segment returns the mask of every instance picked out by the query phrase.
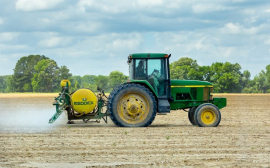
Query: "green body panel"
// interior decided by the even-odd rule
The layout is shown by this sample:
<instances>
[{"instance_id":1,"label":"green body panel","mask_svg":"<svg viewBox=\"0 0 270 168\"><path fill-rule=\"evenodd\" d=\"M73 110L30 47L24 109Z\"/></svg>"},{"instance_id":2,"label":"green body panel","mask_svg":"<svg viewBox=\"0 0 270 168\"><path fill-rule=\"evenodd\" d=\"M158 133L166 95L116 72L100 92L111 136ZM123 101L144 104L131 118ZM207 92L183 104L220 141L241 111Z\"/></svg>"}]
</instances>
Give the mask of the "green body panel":
<instances>
[{"instance_id":1,"label":"green body panel","mask_svg":"<svg viewBox=\"0 0 270 168\"><path fill-rule=\"evenodd\" d=\"M227 99L225 98L216 97L214 98L213 99L213 104L214 104L220 109L226 107L227 103Z\"/></svg>"},{"instance_id":2,"label":"green body panel","mask_svg":"<svg viewBox=\"0 0 270 168\"><path fill-rule=\"evenodd\" d=\"M204 88L209 88L208 99L206 100L209 100L210 94L210 88L214 87L213 86L210 82L205 81L189 80L171 80L171 95L174 99L173 104L174 104L177 102L190 101L196 101L196 102L200 101L204 101L207 99L204 99ZM182 95L186 97L183 98L177 98Z\"/></svg>"},{"instance_id":3,"label":"green body panel","mask_svg":"<svg viewBox=\"0 0 270 168\"><path fill-rule=\"evenodd\" d=\"M207 102L199 101L194 101L188 100L184 101L180 100L182 101L176 101L170 102L171 108L171 110L186 109L186 108L197 107L202 104Z\"/></svg>"},{"instance_id":4,"label":"green body panel","mask_svg":"<svg viewBox=\"0 0 270 168\"><path fill-rule=\"evenodd\" d=\"M137 83L145 86L150 89L150 90L154 95L154 96L158 98L158 94L157 93L152 86L147 80L129 80L125 83Z\"/></svg>"},{"instance_id":5,"label":"green body panel","mask_svg":"<svg viewBox=\"0 0 270 168\"><path fill-rule=\"evenodd\" d=\"M206 81L190 80L171 80L171 87L176 86L187 86L191 85L200 86L213 86L212 83Z\"/></svg>"},{"instance_id":6,"label":"green body panel","mask_svg":"<svg viewBox=\"0 0 270 168\"><path fill-rule=\"evenodd\" d=\"M137 53L129 55L133 57L131 58L136 58L140 59L147 58L163 58L168 54L160 53Z\"/></svg>"},{"instance_id":7,"label":"green body panel","mask_svg":"<svg viewBox=\"0 0 270 168\"><path fill-rule=\"evenodd\" d=\"M173 101L171 103L170 101L171 109L172 110L183 109L185 108L196 107L206 102L204 101L203 100L203 89L206 87L212 87L212 84L208 82L203 81L187 80L171 80L171 96L173 97Z\"/></svg>"}]
</instances>

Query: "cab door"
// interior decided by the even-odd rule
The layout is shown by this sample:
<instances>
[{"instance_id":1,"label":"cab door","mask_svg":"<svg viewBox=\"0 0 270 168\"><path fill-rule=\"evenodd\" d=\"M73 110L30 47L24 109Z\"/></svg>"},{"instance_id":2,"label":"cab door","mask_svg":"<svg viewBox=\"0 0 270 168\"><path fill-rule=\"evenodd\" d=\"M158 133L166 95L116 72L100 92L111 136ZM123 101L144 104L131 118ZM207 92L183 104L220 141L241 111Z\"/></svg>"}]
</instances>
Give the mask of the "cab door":
<instances>
[{"instance_id":1,"label":"cab door","mask_svg":"<svg viewBox=\"0 0 270 168\"><path fill-rule=\"evenodd\" d=\"M166 68L165 59L148 59L147 62L147 67L148 81L156 91L158 94L160 98L160 96L162 97L166 96L167 97L168 88L167 79L168 81L168 76Z\"/></svg>"}]
</instances>

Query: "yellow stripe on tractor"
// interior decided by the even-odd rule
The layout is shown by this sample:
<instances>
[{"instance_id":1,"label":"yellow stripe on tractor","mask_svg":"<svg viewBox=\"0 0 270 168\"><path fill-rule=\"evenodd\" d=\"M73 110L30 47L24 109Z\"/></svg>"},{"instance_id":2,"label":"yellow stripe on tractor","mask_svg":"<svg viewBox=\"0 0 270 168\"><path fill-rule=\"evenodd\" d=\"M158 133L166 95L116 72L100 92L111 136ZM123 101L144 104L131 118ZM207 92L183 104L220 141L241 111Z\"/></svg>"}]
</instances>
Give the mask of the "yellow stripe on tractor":
<instances>
[{"instance_id":1,"label":"yellow stripe on tractor","mask_svg":"<svg viewBox=\"0 0 270 168\"><path fill-rule=\"evenodd\" d=\"M171 86L171 88L176 87L214 87L211 85L185 85L181 86Z\"/></svg>"}]
</instances>

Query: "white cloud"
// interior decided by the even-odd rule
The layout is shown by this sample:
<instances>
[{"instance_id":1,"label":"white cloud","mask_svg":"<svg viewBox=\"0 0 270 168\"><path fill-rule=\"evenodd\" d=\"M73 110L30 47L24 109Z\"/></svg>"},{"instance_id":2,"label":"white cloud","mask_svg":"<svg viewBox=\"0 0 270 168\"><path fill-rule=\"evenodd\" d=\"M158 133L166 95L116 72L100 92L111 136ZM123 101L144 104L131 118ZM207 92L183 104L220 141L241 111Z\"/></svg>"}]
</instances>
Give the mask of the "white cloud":
<instances>
[{"instance_id":1,"label":"white cloud","mask_svg":"<svg viewBox=\"0 0 270 168\"><path fill-rule=\"evenodd\" d=\"M230 23L226 24L224 27L224 31L225 31L231 34L237 34L241 33L241 31L242 27L237 23L236 24Z\"/></svg>"},{"instance_id":2,"label":"white cloud","mask_svg":"<svg viewBox=\"0 0 270 168\"><path fill-rule=\"evenodd\" d=\"M0 42L4 42L11 41L15 40L16 38L19 34L20 33L6 32L4 33L0 33Z\"/></svg>"},{"instance_id":3,"label":"white cloud","mask_svg":"<svg viewBox=\"0 0 270 168\"><path fill-rule=\"evenodd\" d=\"M198 50L202 49L204 45L203 44L203 40L204 42L205 38L201 38L203 39L198 40L195 45L194 47Z\"/></svg>"},{"instance_id":4,"label":"white cloud","mask_svg":"<svg viewBox=\"0 0 270 168\"><path fill-rule=\"evenodd\" d=\"M258 11L259 10L255 8L255 9L248 8L243 10L242 9L242 13L246 15L253 15L254 16Z\"/></svg>"},{"instance_id":5,"label":"white cloud","mask_svg":"<svg viewBox=\"0 0 270 168\"><path fill-rule=\"evenodd\" d=\"M65 0L18 0L16 3L16 10L23 11L36 11L49 9L53 8L59 4L60 3L64 1Z\"/></svg>"},{"instance_id":6,"label":"white cloud","mask_svg":"<svg viewBox=\"0 0 270 168\"><path fill-rule=\"evenodd\" d=\"M77 5L81 11L86 12L86 9L91 12L95 12L100 11L99 13L103 12L107 13L111 13L115 14L125 12L127 11L127 9L126 7L131 3L123 0L117 1L106 0L102 2L98 1L88 0L80 0ZM129 8L130 10L130 5Z\"/></svg>"},{"instance_id":7,"label":"white cloud","mask_svg":"<svg viewBox=\"0 0 270 168\"><path fill-rule=\"evenodd\" d=\"M268 9L265 10L266 13L270 13L270 8Z\"/></svg>"},{"instance_id":8,"label":"white cloud","mask_svg":"<svg viewBox=\"0 0 270 168\"><path fill-rule=\"evenodd\" d=\"M245 2L247 0L232 0L232 2L236 3L241 2Z\"/></svg>"},{"instance_id":9,"label":"white cloud","mask_svg":"<svg viewBox=\"0 0 270 168\"><path fill-rule=\"evenodd\" d=\"M137 33L133 34L133 33L125 37L124 35L124 38L120 36L121 37L116 38L113 42L106 45L106 49L108 52L123 51L128 51L138 49L139 45L143 42L143 36Z\"/></svg>"},{"instance_id":10,"label":"white cloud","mask_svg":"<svg viewBox=\"0 0 270 168\"><path fill-rule=\"evenodd\" d=\"M265 41L266 46L267 45L270 45L270 39L269 39Z\"/></svg>"},{"instance_id":11,"label":"white cloud","mask_svg":"<svg viewBox=\"0 0 270 168\"><path fill-rule=\"evenodd\" d=\"M235 47L224 47L220 49L224 51L220 53L224 53L221 55L224 55L226 58L232 56L236 55L235 51Z\"/></svg>"},{"instance_id":12,"label":"white cloud","mask_svg":"<svg viewBox=\"0 0 270 168\"><path fill-rule=\"evenodd\" d=\"M80 11L92 13L105 14L109 13L112 14L121 14L126 13L129 15L132 13L137 15L139 13L134 13L139 11L143 11L142 15L143 14L145 14L149 12L157 11L158 10L160 14L161 13L167 12L171 12L172 11L167 11L166 8L170 9L179 7L179 3L178 3L174 1L166 1L166 3L162 0L136 0L132 1L120 0L115 1L107 0L96 1L94 0L80 0L77 4L78 7ZM150 10L144 11L147 7L147 9L151 8ZM162 8L164 11L159 10Z\"/></svg>"},{"instance_id":13,"label":"white cloud","mask_svg":"<svg viewBox=\"0 0 270 168\"><path fill-rule=\"evenodd\" d=\"M238 23L228 23L222 28L222 32L226 34L235 34L233 35L240 34L247 34L252 35L250 34L255 34L259 31L260 27L256 27L246 28L241 25Z\"/></svg>"},{"instance_id":14,"label":"white cloud","mask_svg":"<svg viewBox=\"0 0 270 168\"><path fill-rule=\"evenodd\" d=\"M163 0L137 0L138 7L139 6L144 7L148 7L148 8L152 7L164 5L162 4L164 3Z\"/></svg>"},{"instance_id":15,"label":"white cloud","mask_svg":"<svg viewBox=\"0 0 270 168\"><path fill-rule=\"evenodd\" d=\"M46 24L51 23L51 19L45 18L43 18L39 20L41 21L41 22Z\"/></svg>"},{"instance_id":16,"label":"white cloud","mask_svg":"<svg viewBox=\"0 0 270 168\"><path fill-rule=\"evenodd\" d=\"M4 55L0 54L0 62L5 62L9 61L9 58Z\"/></svg>"},{"instance_id":17,"label":"white cloud","mask_svg":"<svg viewBox=\"0 0 270 168\"><path fill-rule=\"evenodd\" d=\"M179 57L187 56L198 61L203 63L205 65L212 65L210 64L217 61L219 62L230 61L234 62L239 61L240 64L241 62L240 58L245 56L248 57L249 51L247 49L251 42L244 44L240 42L236 46L229 43L233 40L231 38L227 38L219 33L215 33L211 30L203 30L199 31L178 32L172 33L157 33L156 36L157 40L156 44L157 46L157 50L163 50L167 53L171 53L173 55L172 60L179 59ZM260 37L254 38L259 41ZM255 40L252 44L256 44Z\"/></svg>"},{"instance_id":18,"label":"white cloud","mask_svg":"<svg viewBox=\"0 0 270 168\"><path fill-rule=\"evenodd\" d=\"M85 36L82 40L78 41L67 47L61 48L50 49L51 54L57 56L57 59L51 58L57 61L62 63L60 64L66 65L70 69L73 74L81 75L90 74L99 75L97 74L107 75L114 70L118 70L128 75L128 65L126 64L127 56L132 53L139 52L142 44L144 43L143 35L139 33L109 33L96 36ZM45 55L50 57L50 54L46 54ZM61 58L68 58L66 59L59 59Z\"/></svg>"},{"instance_id":19,"label":"white cloud","mask_svg":"<svg viewBox=\"0 0 270 168\"><path fill-rule=\"evenodd\" d=\"M0 51L7 51L22 50L28 49L30 48L26 45L24 45L18 44L19 45L14 45L0 44Z\"/></svg>"},{"instance_id":20,"label":"white cloud","mask_svg":"<svg viewBox=\"0 0 270 168\"><path fill-rule=\"evenodd\" d=\"M82 22L78 23L75 25L73 26L75 27L71 28L77 32L92 33L93 33L101 29L104 25L100 25L102 24L97 22L91 21L93 22Z\"/></svg>"},{"instance_id":21,"label":"white cloud","mask_svg":"<svg viewBox=\"0 0 270 168\"><path fill-rule=\"evenodd\" d=\"M85 39L78 41L71 46L69 46L68 50L64 50L66 56L66 53L70 53L68 54L73 57L77 57L79 52L81 57L90 57L92 54L96 59L96 55L111 55L109 54L118 55L118 57L122 53L137 52L140 48L140 47L144 40L142 35L139 33L120 33L122 34L114 33L110 33L108 34L104 34L96 36L88 36L83 38Z\"/></svg>"},{"instance_id":22,"label":"white cloud","mask_svg":"<svg viewBox=\"0 0 270 168\"><path fill-rule=\"evenodd\" d=\"M93 1L91 0L80 0L77 4L78 8L82 11L85 12L85 8L86 6L90 6L93 5Z\"/></svg>"},{"instance_id":23,"label":"white cloud","mask_svg":"<svg viewBox=\"0 0 270 168\"><path fill-rule=\"evenodd\" d=\"M53 38L46 39L39 42L38 45L42 47L57 47L61 42L61 38L57 37L51 37Z\"/></svg>"},{"instance_id":24,"label":"white cloud","mask_svg":"<svg viewBox=\"0 0 270 168\"><path fill-rule=\"evenodd\" d=\"M72 41L71 38L55 37L51 37L46 39L45 39L38 42L38 45L41 47L45 47L49 48L58 47L66 46L67 45Z\"/></svg>"},{"instance_id":25,"label":"white cloud","mask_svg":"<svg viewBox=\"0 0 270 168\"><path fill-rule=\"evenodd\" d=\"M219 5L213 4L197 4L192 6L192 10L193 12L198 14L203 13L205 13L217 11L222 11L226 10L231 9L231 8Z\"/></svg>"}]
</instances>

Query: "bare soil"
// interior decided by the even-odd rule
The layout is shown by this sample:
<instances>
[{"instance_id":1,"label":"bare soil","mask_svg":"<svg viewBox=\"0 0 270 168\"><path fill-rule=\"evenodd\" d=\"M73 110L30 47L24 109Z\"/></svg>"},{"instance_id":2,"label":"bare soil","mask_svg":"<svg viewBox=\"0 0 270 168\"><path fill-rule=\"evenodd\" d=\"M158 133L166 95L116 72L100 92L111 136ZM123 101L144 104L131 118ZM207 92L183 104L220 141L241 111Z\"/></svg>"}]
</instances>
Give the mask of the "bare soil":
<instances>
[{"instance_id":1,"label":"bare soil","mask_svg":"<svg viewBox=\"0 0 270 168\"><path fill-rule=\"evenodd\" d=\"M215 97L227 97L228 101L228 106L221 110L222 118L220 125L215 128L201 128L190 124L188 120L187 113L181 110L173 111L167 115L158 115L150 127L144 128L124 128L116 127L110 120L107 125L103 120L99 123L85 123L78 121L71 125L66 124L66 117L64 113L55 123L51 124L47 123L50 117L56 112L52 105L55 94L40 95L26 94L13 95L7 94L0 94L0 167L61 167L65 168L72 167L81 167L85 168L92 167L200 167L270 167L270 94L247 95L239 94L229 94L215 95Z\"/></svg>"}]
</instances>

